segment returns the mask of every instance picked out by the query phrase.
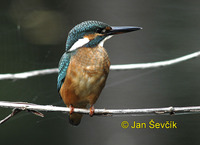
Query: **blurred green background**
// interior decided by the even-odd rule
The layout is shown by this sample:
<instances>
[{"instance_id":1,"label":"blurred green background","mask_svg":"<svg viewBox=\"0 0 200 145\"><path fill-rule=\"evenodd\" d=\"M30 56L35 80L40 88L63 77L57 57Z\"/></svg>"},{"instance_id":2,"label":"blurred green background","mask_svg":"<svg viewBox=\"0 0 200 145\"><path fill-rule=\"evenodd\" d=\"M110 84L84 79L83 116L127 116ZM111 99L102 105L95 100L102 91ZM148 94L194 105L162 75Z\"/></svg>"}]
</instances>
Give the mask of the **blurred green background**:
<instances>
[{"instance_id":1,"label":"blurred green background","mask_svg":"<svg viewBox=\"0 0 200 145\"><path fill-rule=\"evenodd\" d=\"M200 1L174 0L163 1L157 0L148 1L144 0L128 0L124 1L120 0L100 1L87 0L83 1L73 0L9 0L0 2L0 73L14 73L40 69L51 68L57 67L59 60L65 49L65 42L69 31L72 27L81 22L87 20L97 20L102 21L111 25L133 25L143 27L143 30L114 37L105 43L112 64L139 63L160 61L179 57L199 50L200 46L199 36L200 34ZM200 114L169 116L134 116L112 117L95 117L84 116L81 123L78 127L71 126L68 122L67 114L59 113L44 113L46 118L40 118L29 113L22 112L4 124L0 126L0 143L3 145L41 145L46 144L50 145L79 144L83 145L87 144L100 145L119 145L124 144L151 145L160 144L164 145L189 144L199 144L200 140L199 136L200 130ZM142 108L176 106L187 106L200 105L200 64L199 66L200 58L196 58L182 63L167 67L156 69L137 70L127 71L111 71L105 88L94 107L98 108ZM41 104L48 104L64 106L63 102L58 96L56 88L56 84L57 74L29 78L24 80L6 80L0 81L0 101L20 101ZM123 129L120 125L122 121L127 120L131 125L134 121L147 123L152 119L156 122L176 121L178 125L178 129ZM0 108L0 119L9 114L12 110Z\"/></svg>"}]
</instances>

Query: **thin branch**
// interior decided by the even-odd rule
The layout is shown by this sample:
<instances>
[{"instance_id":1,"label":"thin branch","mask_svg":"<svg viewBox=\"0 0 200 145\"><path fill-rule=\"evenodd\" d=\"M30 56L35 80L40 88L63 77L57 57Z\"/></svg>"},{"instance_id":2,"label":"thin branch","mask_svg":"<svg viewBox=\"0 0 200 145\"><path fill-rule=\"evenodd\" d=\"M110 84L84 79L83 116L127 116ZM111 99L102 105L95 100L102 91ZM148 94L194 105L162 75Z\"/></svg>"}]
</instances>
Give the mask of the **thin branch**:
<instances>
[{"instance_id":1,"label":"thin branch","mask_svg":"<svg viewBox=\"0 0 200 145\"><path fill-rule=\"evenodd\" d=\"M157 62L147 63L133 64L117 65L113 65L109 68L112 70L125 70L140 69L155 68L167 66L171 65L185 61L189 60L193 58L195 58L199 56L200 56L200 51L187 55L177 58L169 60Z\"/></svg>"},{"instance_id":2,"label":"thin branch","mask_svg":"<svg viewBox=\"0 0 200 145\"><path fill-rule=\"evenodd\" d=\"M9 119L18 113L22 111L19 109L15 109L15 107L12 111L12 113L10 114L2 120L0 120L0 124L2 124L9 120Z\"/></svg>"},{"instance_id":3,"label":"thin branch","mask_svg":"<svg viewBox=\"0 0 200 145\"><path fill-rule=\"evenodd\" d=\"M1 120L0 119L0 124L2 124L9 120L9 119L17 114L22 111L26 111L25 110L17 109L19 108L14 108L12 111L12 113L8 115L8 116ZM37 116L42 117L43 117L45 116L41 113L37 111L33 110L27 110L27 111L32 113Z\"/></svg>"},{"instance_id":4,"label":"thin branch","mask_svg":"<svg viewBox=\"0 0 200 145\"><path fill-rule=\"evenodd\" d=\"M137 114L141 115L142 114L162 114L187 113L185 112L194 113L200 113L200 106L192 106L188 107L170 107L156 108L138 109L95 109L94 114L95 115L105 115L109 116L116 115L122 115L127 114L132 115ZM65 107L61 107L49 105L40 105L23 102L14 102L0 101L0 107L9 108L15 108L23 111L30 110L38 112L38 111L55 112L65 112L69 113L70 109L71 108ZM87 114L89 115L90 110L88 109L74 108L74 112L76 113Z\"/></svg>"},{"instance_id":5,"label":"thin branch","mask_svg":"<svg viewBox=\"0 0 200 145\"><path fill-rule=\"evenodd\" d=\"M182 62L200 56L200 51L187 55L177 58L169 60L157 62L148 63L132 64L112 65L111 64L110 70L127 70L140 69L155 68L167 66ZM24 79L35 76L51 74L56 73L58 73L58 69L57 68L53 68L51 69L37 70L25 72L19 73L18 73L0 74L0 80L11 79Z\"/></svg>"},{"instance_id":6,"label":"thin branch","mask_svg":"<svg viewBox=\"0 0 200 145\"><path fill-rule=\"evenodd\" d=\"M51 69L37 70L25 72L19 73L15 73L11 74L13 73L4 74L0 74L0 80L13 79L13 80L16 79L25 79L30 77L42 75L46 75L56 73L58 73L58 69L57 68L53 68Z\"/></svg>"}]
</instances>

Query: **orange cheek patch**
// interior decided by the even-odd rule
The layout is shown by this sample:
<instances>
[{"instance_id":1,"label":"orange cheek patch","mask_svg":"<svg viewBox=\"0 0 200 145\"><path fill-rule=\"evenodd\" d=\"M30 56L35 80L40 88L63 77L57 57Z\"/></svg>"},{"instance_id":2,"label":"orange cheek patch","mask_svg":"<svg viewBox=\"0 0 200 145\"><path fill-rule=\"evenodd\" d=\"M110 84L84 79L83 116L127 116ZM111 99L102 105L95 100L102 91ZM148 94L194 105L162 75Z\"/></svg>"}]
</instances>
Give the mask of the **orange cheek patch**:
<instances>
[{"instance_id":1,"label":"orange cheek patch","mask_svg":"<svg viewBox=\"0 0 200 145\"><path fill-rule=\"evenodd\" d=\"M86 38L84 37L89 38L87 39L92 40L96 38L98 36L103 36L103 34L95 33L94 34L90 34L83 37Z\"/></svg>"},{"instance_id":2,"label":"orange cheek patch","mask_svg":"<svg viewBox=\"0 0 200 145\"><path fill-rule=\"evenodd\" d=\"M106 29L107 31L111 30L111 27L106 27Z\"/></svg>"}]
</instances>

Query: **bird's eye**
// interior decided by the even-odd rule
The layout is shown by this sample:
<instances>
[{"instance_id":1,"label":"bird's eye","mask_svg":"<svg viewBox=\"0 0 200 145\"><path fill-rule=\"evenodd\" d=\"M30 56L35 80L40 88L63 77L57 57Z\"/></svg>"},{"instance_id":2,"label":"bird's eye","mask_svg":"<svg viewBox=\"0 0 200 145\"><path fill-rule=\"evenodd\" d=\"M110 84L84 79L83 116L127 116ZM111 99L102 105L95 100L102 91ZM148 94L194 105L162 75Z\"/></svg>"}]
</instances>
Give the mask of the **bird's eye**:
<instances>
[{"instance_id":1,"label":"bird's eye","mask_svg":"<svg viewBox=\"0 0 200 145\"><path fill-rule=\"evenodd\" d=\"M97 28L96 32L99 33L103 32L102 31L102 29L101 28Z\"/></svg>"}]
</instances>

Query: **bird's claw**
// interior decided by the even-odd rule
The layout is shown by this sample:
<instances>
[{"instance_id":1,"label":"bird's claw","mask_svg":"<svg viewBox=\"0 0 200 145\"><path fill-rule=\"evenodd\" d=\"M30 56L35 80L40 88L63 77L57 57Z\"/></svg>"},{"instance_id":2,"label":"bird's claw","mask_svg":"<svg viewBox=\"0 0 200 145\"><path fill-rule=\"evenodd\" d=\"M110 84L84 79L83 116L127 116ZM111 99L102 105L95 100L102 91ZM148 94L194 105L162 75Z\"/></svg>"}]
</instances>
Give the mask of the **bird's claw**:
<instances>
[{"instance_id":1,"label":"bird's claw","mask_svg":"<svg viewBox=\"0 0 200 145\"><path fill-rule=\"evenodd\" d=\"M70 108L69 114L72 114L74 112L74 108L71 104L69 107L69 110Z\"/></svg>"},{"instance_id":2,"label":"bird's claw","mask_svg":"<svg viewBox=\"0 0 200 145\"><path fill-rule=\"evenodd\" d=\"M92 117L94 114L94 106L91 106L90 109L89 115Z\"/></svg>"}]
</instances>

